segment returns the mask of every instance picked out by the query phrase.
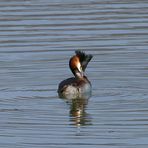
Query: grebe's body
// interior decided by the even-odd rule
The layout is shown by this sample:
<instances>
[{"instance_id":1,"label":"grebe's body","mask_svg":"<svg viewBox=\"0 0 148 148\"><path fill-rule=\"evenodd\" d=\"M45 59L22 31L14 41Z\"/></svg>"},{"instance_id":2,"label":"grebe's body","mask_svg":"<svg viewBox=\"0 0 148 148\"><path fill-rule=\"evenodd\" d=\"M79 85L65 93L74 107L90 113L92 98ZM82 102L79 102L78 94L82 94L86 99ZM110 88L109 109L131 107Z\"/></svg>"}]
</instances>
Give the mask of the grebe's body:
<instances>
[{"instance_id":1,"label":"grebe's body","mask_svg":"<svg viewBox=\"0 0 148 148\"><path fill-rule=\"evenodd\" d=\"M86 70L87 65L92 58L92 55L88 54L88 55L81 51L75 51L76 55L75 55L71 58L69 62L69 66L71 70L75 77L69 78L63 81L59 84L58 92L60 97L69 98L75 98L82 97L84 95L91 94L91 84L90 82L84 74L85 68Z\"/></svg>"}]
</instances>

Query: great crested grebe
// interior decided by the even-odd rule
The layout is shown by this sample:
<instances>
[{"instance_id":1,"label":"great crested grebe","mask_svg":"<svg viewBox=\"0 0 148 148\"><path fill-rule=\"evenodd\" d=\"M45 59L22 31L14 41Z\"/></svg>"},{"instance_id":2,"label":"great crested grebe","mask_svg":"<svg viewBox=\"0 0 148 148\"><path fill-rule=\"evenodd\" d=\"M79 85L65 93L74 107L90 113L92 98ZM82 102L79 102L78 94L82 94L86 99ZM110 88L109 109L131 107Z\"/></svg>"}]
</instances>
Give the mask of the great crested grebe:
<instances>
[{"instance_id":1,"label":"great crested grebe","mask_svg":"<svg viewBox=\"0 0 148 148\"><path fill-rule=\"evenodd\" d=\"M86 68L88 64L92 58L93 56L90 54L86 54L83 52L79 50L76 50L75 53L75 55L70 58L69 62L69 66L71 70L75 77L67 78L69 79L64 80L59 84L58 91L60 97L69 98L77 98L89 93L91 93L91 84L90 82L84 74Z\"/></svg>"}]
</instances>

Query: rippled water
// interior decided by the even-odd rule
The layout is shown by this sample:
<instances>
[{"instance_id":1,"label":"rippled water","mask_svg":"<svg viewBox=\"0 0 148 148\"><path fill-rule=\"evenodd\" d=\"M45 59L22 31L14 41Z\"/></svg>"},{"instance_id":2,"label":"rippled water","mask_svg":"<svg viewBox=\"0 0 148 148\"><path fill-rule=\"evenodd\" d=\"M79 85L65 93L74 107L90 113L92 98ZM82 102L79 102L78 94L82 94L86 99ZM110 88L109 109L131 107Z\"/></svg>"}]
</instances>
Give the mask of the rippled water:
<instances>
[{"instance_id":1,"label":"rippled water","mask_svg":"<svg viewBox=\"0 0 148 148\"><path fill-rule=\"evenodd\" d=\"M0 3L0 147L5 148L29 148L77 148L75 147L86 148L147 148L148 146L148 54L148 0L126 0L122 1L114 0L81 0L77 1L67 0L57 0L53 1L49 0L1 0ZM95 56L89 64L86 73L93 85L92 97L87 100L74 100L70 101L59 99L57 92L57 87L59 82L64 79L73 76L68 67L69 57L73 55L75 49L81 49ZM79 109L83 112L78 114Z\"/></svg>"}]
</instances>

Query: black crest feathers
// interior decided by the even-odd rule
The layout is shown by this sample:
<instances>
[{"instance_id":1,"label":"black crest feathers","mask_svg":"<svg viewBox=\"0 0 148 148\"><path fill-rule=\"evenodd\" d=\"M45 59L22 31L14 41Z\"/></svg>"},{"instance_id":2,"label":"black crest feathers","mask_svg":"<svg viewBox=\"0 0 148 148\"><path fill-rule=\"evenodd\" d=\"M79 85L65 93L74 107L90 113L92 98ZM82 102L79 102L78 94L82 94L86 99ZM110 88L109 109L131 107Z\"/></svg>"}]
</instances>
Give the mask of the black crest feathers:
<instances>
[{"instance_id":1,"label":"black crest feathers","mask_svg":"<svg viewBox=\"0 0 148 148\"><path fill-rule=\"evenodd\" d=\"M76 50L75 52L78 57L79 57L82 67L82 68L84 72L88 64L92 58L93 56L90 54L84 54L86 53L79 50Z\"/></svg>"}]
</instances>

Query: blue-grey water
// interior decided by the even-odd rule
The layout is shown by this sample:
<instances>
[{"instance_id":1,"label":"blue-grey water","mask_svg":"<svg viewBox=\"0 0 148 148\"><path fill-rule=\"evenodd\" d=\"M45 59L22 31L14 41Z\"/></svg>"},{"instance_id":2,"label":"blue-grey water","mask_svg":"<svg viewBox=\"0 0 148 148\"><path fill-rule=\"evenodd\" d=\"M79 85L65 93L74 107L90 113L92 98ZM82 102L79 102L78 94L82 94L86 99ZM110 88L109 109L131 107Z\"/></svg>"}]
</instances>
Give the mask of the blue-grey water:
<instances>
[{"instance_id":1,"label":"blue-grey water","mask_svg":"<svg viewBox=\"0 0 148 148\"><path fill-rule=\"evenodd\" d=\"M0 147L5 148L95 148L148 148L148 0L75 0L1 0L0 3ZM92 84L92 96L87 100L74 100L70 102L59 98L57 92L58 83L64 79L72 76L68 66L69 59L74 53L75 49L81 49L94 56L86 71L88 77ZM77 113L78 109L82 110L81 114Z\"/></svg>"}]
</instances>

